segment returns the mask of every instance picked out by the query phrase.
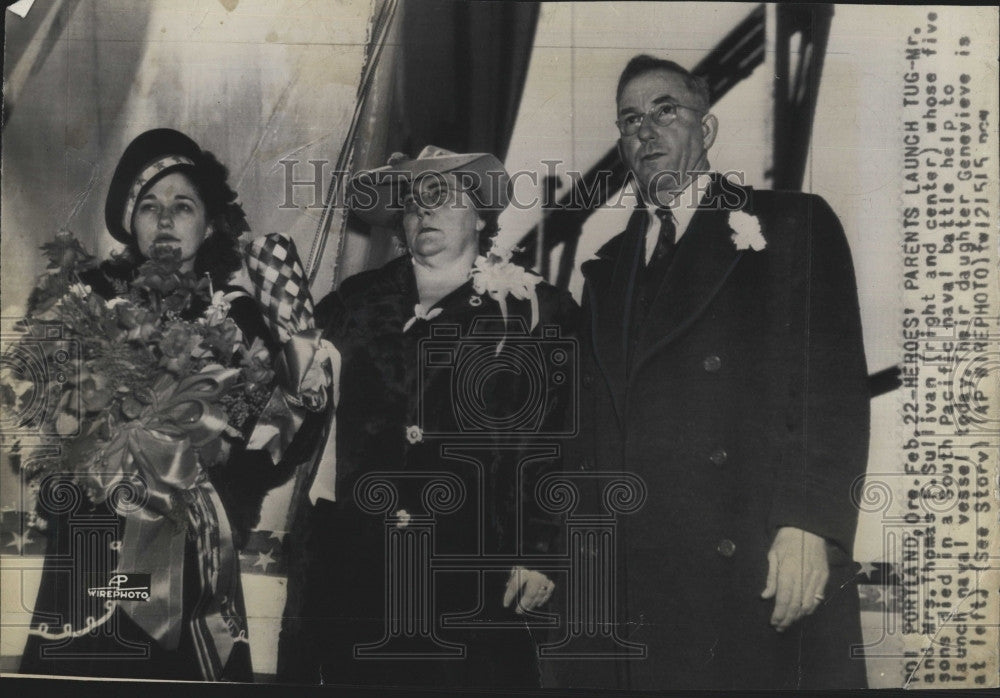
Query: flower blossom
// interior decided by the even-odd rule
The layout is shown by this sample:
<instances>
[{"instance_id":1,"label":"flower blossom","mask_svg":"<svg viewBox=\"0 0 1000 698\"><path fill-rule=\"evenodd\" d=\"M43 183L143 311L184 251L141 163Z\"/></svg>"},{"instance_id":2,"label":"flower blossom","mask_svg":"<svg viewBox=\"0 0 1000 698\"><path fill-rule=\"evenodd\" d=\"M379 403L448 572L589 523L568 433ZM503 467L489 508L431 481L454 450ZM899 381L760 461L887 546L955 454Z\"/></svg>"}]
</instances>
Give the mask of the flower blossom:
<instances>
[{"instance_id":1,"label":"flower blossom","mask_svg":"<svg viewBox=\"0 0 1000 698\"><path fill-rule=\"evenodd\" d=\"M89 297L92 293L92 287L78 282L69 285L69 292L78 298L85 299Z\"/></svg>"},{"instance_id":2,"label":"flower blossom","mask_svg":"<svg viewBox=\"0 0 1000 698\"><path fill-rule=\"evenodd\" d=\"M731 239L737 250L743 250L750 249L754 251L763 251L768 244L761 231L760 221L757 217L741 211L732 211L729 217L729 225L734 231Z\"/></svg>"},{"instance_id":3,"label":"flower blossom","mask_svg":"<svg viewBox=\"0 0 1000 698\"><path fill-rule=\"evenodd\" d=\"M531 304L532 319L530 330L534 330L539 320L537 285L542 281L541 277L510 261L510 257L514 249L501 246L495 242L487 256L478 256L470 275L475 293L482 295L488 295L500 305L502 317L507 320L507 308L506 297L509 295L519 300L529 300Z\"/></svg>"},{"instance_id":4,"label":"flower blossom","mask_svg":"<svg viewBox=\"0 0 1000 698\"><path fill-rule=\"evenodd\" d=\"M206 310L203 318L204 322L210 326L214 326L222 323L228 316L230 310L231 304L226 298L226 294L222 291L216 291L213 295L209 306Z\"/></svg>"},{"instance_id":5,"label":"flower blossom","mask_svg":"<svg viewBox=\"0 0 1000 698\"><path fill-rule=\"evenodd\" d=\"M423 432L420 426L416 425L412 425L407 427L406 428L406 438L411 445L423 442Z\"/></svg>"}]
</instances>

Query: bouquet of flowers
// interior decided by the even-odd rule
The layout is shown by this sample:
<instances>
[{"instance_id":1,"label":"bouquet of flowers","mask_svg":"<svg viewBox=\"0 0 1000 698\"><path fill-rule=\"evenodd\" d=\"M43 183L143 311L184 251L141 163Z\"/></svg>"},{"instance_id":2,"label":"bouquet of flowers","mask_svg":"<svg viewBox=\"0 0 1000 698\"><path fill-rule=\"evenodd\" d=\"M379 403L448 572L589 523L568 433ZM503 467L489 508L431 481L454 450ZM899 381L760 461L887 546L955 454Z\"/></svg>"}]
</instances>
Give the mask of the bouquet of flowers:
<instances>
[{"instance_id":1,"label":"bouquet of flowers","mask_svg":"<svg viewBox=\"0 0 1000 698\"><path fill-rule=\"evenodd\" d=\"M274 374L269 353L261 340L247 347L239 327L228 316L229 302L223 292L213 292L210 280L183 269L177 248L155 245L131 282L114 282L116 297L106 301L81 280L97 263L72 234L64 231L42 248L50 263L30 295L28 315L17 323L18 339L5 349L0 386L0 402L8 413L31 414L46 456L29 460L21 469L27 480L41 483L51 475L74 480L94 505L105 503L125 521L116 559L119 570L152 572L156 581L146 602L123 606L123 610L165 648L174 650L180 639L185 540L195 542L200 574L210 601L203 604L196 624L213 649L208 667L223 667L233 642L246 642L245 622L233 607L238 582L238 560L224 507L207 473L227 459L232 439L248 435L272 391ZM58 354L59 375L47 382L16 371L12 354L37 352L39 347ZM43 625L29 631L55 638L82 634L111 617L116 602L109 602L107 613L78 630L68 627L53 632ZM69 345L40 342L55 325ZM41 394L48 396L43 415L25 407Z\"/></svg>"},{"instance_id":2,"label":"bouquet of flowers","mask_svg":"<svg viewBox=\"0 0 1000 698\"><path fill-rule=\"evenodd\" d=\"M228 451L226 437L241 436L269 397L273 374L267 349L259 339L248 348L237 325L227 316L229 305L222 292L212 292L210 279L181 269L179 250L168 245L154 247L131 285L118 284L119 296L106 301L81 282L80 274L96 266L95 260L67 230L41 248L49 260L48 271L40 277L29 299L29 313L17 327L27 340L42 336L53 323L61 326L63 339L75 340L81 352L62 363L67 382L45 386L57 406L44 414L42 431L62 443L57 456L32 461L23 471L28 481L38 481L53 472L72 476L93 503L103 502L114 483L138 475L155 495L156 490L169 501L168 511L176 512L176 496L192 485L205 469L225 460ZM7 370L0 383L0 402L17 413L34 388ZM194 301L207 306L199 318L185 320Z\"/></svg>"}]
</instances>

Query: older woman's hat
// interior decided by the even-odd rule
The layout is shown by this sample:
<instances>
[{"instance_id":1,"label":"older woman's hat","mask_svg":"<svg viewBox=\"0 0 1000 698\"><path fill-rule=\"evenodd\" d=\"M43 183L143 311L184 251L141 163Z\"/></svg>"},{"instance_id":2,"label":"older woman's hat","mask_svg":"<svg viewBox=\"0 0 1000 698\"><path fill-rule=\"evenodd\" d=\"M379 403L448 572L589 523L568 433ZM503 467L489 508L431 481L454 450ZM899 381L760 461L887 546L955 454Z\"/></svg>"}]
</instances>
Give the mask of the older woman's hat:
<instances>
[{"instance_id":1,"label":"older woman's hat","mask_svg":"<svg viewBox=\"0 0 1000 698\"><path fill-rule=\"evenodd\" d=\"M161 128L143 132L129 144L119 161L111 180L105 206L105 221L110 234L121 242L128 243L132 238L132 217L135 205L149 187L168 173L193 167L201 153L200 147L189 137L173 129Z\"/></svg>"},{"instance_id":2,"label":"older woman's hat","mask_svg":"<svg viewBox=\"0 0 1000 698\"><path fill-rule=\"evenodd\" d=\"M436 174L453 173L462 188L471 196L478 211L501 211L508 205L510 198L510 178L501 161L494 155L487 153L456 153L428 144L415 159L398 153L390 157L388 165L358 173L352 178L348 187L348 200L350 208L368 223L384 227L393 227L402 211L403 198L412 183L423 177L432 177Z\"/></svg>"}]
</instances>

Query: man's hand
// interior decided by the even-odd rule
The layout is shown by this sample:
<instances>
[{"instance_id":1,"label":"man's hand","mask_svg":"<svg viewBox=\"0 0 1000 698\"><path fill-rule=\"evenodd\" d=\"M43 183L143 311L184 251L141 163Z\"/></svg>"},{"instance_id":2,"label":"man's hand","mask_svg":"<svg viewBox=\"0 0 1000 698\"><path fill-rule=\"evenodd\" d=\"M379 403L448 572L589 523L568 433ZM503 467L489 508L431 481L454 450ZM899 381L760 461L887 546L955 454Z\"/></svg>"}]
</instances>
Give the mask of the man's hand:
<instances>
[{"instance_id":1,"label":"man's hand","mask_svg":"<svg viewBox=\"0 0 1000 698\"><path fill-rule=\"evenodd\" d=\"M554 583L545 575L539 572L530 570L520 566L513 566L507 583L502 605L508 608L520 592L520 597L517 604L516 613L520 614L536 609L548 601L555 587Z\"/></svg>"},{"instance_id":2,"label":"man's hand","mask_svg":"<svg viewBox=\"0 0 1000 698\"><path fill-rule=\"evenodd\" d=\"M794 527L782 527L777 533L767 557L769 565L766 586L761 596L765 599L775 598L775 607L770 622L778 632L782 632L799 619L814 612L823 598L824 589L829 576L829 567L826 553L825 540L821 537Z\"/></svg>"}]
</instances>

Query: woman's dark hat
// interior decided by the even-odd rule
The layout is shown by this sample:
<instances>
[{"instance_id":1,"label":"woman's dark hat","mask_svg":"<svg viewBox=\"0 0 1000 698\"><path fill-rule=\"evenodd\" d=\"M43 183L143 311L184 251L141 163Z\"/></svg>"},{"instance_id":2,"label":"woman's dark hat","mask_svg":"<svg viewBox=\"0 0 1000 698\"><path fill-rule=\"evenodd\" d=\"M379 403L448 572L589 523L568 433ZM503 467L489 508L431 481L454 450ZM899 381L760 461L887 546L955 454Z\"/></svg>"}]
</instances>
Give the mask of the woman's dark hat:
<instances>
[{"instance_id":1,"label":"woman's dark hat","mask_svg":"<svg viewBox=\"0 0 1000 698\"><path fill-rule=\"evenodd\" d=\"M472 196L478 209L501 211L508 205L510 198L510 178L501 161L494 155L487 153L456 153L428 144L415 159L398 153L391 155L388 165L360 172L351 179L348 189L349 207L366 222L383 227L394 227L402 210L402 197L407 185L422 175L433 173L453 173Z\"/></svg>"},{"instance_id":2,"label":"woman's dark hat","mask_svg":"<svg viewBox=\"0 0 1000 698\"><path fill-rule=\"evenodd\" d=\"M193 167L202 151L192 139L175 130L162 128L144 132L133 140L126 149L118 163L110 184L105 207L105 221L110 234L122 243L129 243L132 239L131 221L135 204L152 184L166 174L181 169Z\"/></svg>"}]
</instances>

